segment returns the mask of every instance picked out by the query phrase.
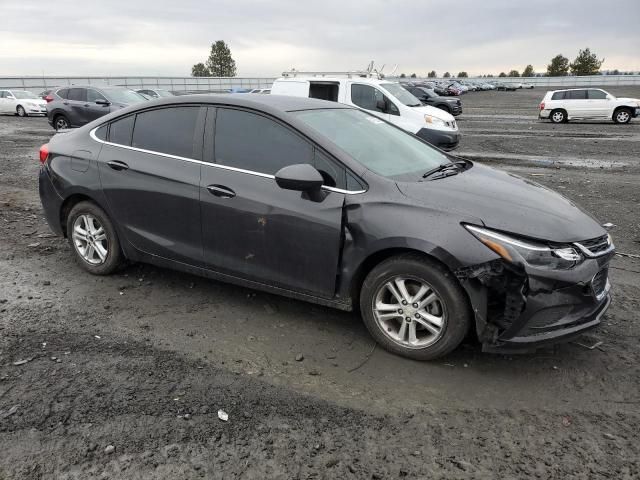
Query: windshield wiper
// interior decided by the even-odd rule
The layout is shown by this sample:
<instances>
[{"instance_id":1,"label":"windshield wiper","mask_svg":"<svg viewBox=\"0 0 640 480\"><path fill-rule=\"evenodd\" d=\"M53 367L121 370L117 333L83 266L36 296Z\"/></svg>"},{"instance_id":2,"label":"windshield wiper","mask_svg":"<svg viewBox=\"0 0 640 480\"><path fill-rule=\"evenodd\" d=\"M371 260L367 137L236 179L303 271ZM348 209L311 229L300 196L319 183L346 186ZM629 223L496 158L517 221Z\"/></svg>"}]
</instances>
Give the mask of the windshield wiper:
<instances>
[{"instance_id":1,"label":"windshield wiper","mask_svg":"<svg viewBox=\"0 0 640 480\"><path fill-rule=\"evenodd\" d=\"M463 160L459 160L459 161L444 163L426 172L422 176L422 178L426 178L436 173L443 172L450 169L456 168L460 169L468 164Z\"/></svg>"}]
</instances>

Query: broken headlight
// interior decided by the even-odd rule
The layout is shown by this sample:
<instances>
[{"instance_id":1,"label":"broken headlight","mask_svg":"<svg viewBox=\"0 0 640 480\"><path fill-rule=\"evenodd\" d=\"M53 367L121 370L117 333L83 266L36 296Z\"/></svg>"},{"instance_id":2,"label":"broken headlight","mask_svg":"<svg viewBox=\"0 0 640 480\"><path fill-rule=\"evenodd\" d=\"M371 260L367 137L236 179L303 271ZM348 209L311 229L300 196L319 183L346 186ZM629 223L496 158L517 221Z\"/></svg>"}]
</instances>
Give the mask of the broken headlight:
<instances>
[{"instance_id":1,"label":"broken headlight","mask_svg":"<svg viewBox=\"0 0 640 480\"><path fill-rule=\"evenodd\" d=\"M558 269L562 270L571 268L583 260L583 256L573 247L568 245L564 246L551 246L542 242L527 240L483 228L470 225L463 226L484 244L508 262L516 264L527 264L537 268Z\"/></svg>"}]
</instances>

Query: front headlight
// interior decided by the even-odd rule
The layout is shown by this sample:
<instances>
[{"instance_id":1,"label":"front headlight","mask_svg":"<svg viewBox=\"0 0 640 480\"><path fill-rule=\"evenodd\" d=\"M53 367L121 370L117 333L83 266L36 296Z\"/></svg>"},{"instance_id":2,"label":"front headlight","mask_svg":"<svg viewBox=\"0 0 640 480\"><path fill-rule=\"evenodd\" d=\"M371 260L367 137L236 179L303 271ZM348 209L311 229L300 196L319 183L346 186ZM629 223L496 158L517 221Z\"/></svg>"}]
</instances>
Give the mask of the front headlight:
<instances>
[{"instance_id":1,"label":"front headlight","mask_svg":"<svg viewBox=\"0 0 640 480\"><path fill-rule=\"evenodd\" d=\"M446 122L436 117L429 115L425 115L425 122L436 126L446 126Z\"/></svg>"},{"instance_id":2,"label":"front headlight","mask_svg":"<svg viewBox=\"0 0 640 480\"><path fill-rule=\"evenodd\" d=\"M465 228L484 244L508 262L516 264L527 264L537 268L541 268L561 270L572 268L583 260L581 253L571 246L551 246L541 242L535 242L514 237L487 229L465 224Z\"/></svg>"}]
</instances>

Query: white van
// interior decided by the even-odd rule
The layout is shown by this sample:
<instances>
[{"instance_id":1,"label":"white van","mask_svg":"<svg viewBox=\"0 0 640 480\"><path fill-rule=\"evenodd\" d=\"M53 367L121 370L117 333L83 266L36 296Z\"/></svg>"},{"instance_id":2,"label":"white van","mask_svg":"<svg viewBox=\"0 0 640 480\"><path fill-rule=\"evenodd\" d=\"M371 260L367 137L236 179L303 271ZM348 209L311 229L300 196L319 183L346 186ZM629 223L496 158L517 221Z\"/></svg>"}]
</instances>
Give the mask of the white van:
<instances>
[{"instance_id":1,"label":"white van","mask_svg":"<svg viewBox=\"0 0 640 480\"><path fill-rule=\"evenodd\" d=\"M337 76L302 75L297 71L292 77L286 76L275 80L271 89L271 94L314 98L333 101L361 108L422 138L435 146L445 150L452 150L458 146L460 135L456 122L452 115L440 109L429 106L422 106L421 102L398 83L354 74L347 74L345 79Z\"/></svg>"}]
</instances>

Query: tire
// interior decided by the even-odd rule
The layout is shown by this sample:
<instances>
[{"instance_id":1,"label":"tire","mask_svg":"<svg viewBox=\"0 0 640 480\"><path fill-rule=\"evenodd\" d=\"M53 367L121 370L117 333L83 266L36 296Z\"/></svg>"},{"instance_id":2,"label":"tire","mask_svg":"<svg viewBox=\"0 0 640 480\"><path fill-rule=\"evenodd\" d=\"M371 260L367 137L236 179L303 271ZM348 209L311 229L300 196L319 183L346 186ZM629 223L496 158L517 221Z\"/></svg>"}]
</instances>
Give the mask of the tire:
<instances>
[{"instance_id":1,"label":"tire","mask_svg":"<svg viewBox=\"0 0 640 480\"><path fill-rule=\"evenodd\" d=\"M70 128L70 123L68 119L65 115L61 114L59 114L54 117L54 121L53 124L56 131L64 129Z\"/></svg>"},{"instance_id":2,"label":"tire","mask_svg":"<svg viewBox=\"0 0 640 480\"><path fill-rule=\"evenodd\" d=\"M18 105L16 109L16 114L20 117L27 117L28 115L26 111L23 106L19 105Z\"/></svg>"},{"instance_id":3,"label":"tire","mask_svg":"<svg viewBox=\"0 0 640 480\"><path fill-rule=\"evenodd\" d=\"M442 105L437 105L436 109L437 108L438 108L450 114L451 114L451 109L446 105L444 105L440 104Z\"/></svg>"},{"instance_id":4,"label":"tire","mask_svg":"<svg viewBox=\"0 0 640 480\"><path fill-rule=\"evenodd\" d=\"M557 123L555 124L563 123L567 122L567 112L561 109L555 109L550 113L549 118L552 123Z\"/></svg>"},{"instance_id":5,"label":"tire","mask_svg":"<svg viewBox=\"0 0 640 480\"><path fill-rule=\"evenodd\" d=\"M626 108L619 108L614 112L613 117L613 121L618 124L625 124L630 122L632 117L632 113L630 109Z\"/></svg>"},{"instance_id":6,"label":"tire","mask_svg":"<svg viewBox=\"0 0 640 480\"><path fill-rule=\"evenodd\" d=\"M407 254L385 260L375 267L366 277L360 293L360 311L365 324L373 338L386 350L408 358L424 361L439 358L451 352L461 343L468 331L471 324L471 311L467 296L451 272L441 265L415 254ZM404 286L404 296L398 282ZM396 295L388 286L395 287ZM422 296L418 294L426 288ZM421 302L429 302L421 306Z\"/></svg>"},{"instance_id":7,"label":"tire","mask_svg":"<svg viewBox=\"0 0 640 480\"><path fill-rule=\"evenodd\" d=\"M125 262L117 235L112 223L107 214L93 202L83 201L75 205L69 213L66 224L68 240L75 260L84 270L96 275L107 275L113 273ZM93 244L93 251L88 247Z\"/></svg>"}]
</instances>

